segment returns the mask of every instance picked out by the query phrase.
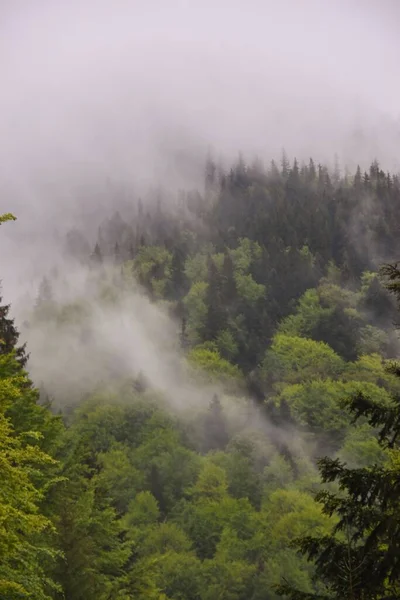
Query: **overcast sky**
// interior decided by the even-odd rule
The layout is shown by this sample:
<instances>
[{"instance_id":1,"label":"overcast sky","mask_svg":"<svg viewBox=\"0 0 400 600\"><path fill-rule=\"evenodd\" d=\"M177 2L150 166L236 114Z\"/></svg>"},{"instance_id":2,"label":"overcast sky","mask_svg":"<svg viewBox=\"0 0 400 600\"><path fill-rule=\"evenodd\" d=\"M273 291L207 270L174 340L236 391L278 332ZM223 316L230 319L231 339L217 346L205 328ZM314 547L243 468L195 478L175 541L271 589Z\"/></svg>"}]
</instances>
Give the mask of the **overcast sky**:
<instances>
[{"instance_id":1,"label":"overcast sky","mask_svg":"<svg viewBox=\"0 0 400 600\"><path fill-rule=\"evenodd\" d=\"M242 150L250 159L255 153L267 162L285 146L290 157L331 161L336 152L350 166L378 157L387 168L397 167L400 142L399 110L400 4L397 0L197 0L0 0L0 211L17 210L20 227L37 226L35 215L45 221L55 214L61 221L67 220L68 208L75 203L77 186L101 184L107 176L135 186L161 182L195 185L207 146L213 147L215 154L230 157Z\"/></svg>"}]
</instances>

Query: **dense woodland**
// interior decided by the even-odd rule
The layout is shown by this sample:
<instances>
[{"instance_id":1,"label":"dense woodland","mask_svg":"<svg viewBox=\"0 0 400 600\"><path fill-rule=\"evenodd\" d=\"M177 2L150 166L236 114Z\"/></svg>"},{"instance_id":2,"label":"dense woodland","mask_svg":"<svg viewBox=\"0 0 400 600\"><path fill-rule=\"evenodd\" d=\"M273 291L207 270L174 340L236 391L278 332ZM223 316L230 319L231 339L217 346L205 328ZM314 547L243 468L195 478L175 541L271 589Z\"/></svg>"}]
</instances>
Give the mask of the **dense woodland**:
<instances>
[{"instance_id":1,"label":"dense woodland","mask_svg":"<svg viewBox=\"0 0 400 600\"><path fill-rule=\"evenodd\" d=\"M368 172L342 173L337 163L332 170L312 162L290 164L286 155L266 168L258 161L247 165L242 156L228 172L207 158L203 190L172 195L158 189L146 198L129 198L124 191L110 192L110 218L100 224L97 240L93 245L79 227L66 235L64 250L70 264L84 270L100 305L118 305L119 297L139 285L144 295L169 315L176 327L176 344L199 386L217 386L206 404L188 410L173 408L133 366L130 376L115 375L64 405L65 391L46 393L46 382L31 382L28 355L8 305L0 304L0 599L131 600L259 600L327 598L341 600L385 600L400 598L400 377L398 336L400 273L394 264L400 255L400 180L373 163ZM91 336L90 301L64 302L53 291L68 272L55 270L45 276L24 318L31 329L52 323L55 332L73 328L79 345ZM239 421L230 408L236 402L258 418Z\"/></svg>"}]
</instances>

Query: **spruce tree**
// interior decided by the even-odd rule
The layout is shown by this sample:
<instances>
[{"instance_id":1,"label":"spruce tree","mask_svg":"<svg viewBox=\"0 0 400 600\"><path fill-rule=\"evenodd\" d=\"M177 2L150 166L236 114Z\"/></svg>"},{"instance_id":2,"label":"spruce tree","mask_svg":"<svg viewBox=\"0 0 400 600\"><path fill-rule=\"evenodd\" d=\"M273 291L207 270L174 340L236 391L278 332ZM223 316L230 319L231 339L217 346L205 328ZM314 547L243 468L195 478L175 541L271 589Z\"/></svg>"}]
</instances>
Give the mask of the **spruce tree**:
<instances>
[{"instance_id":1,"label":"spruce tree","mask_svg":"<svg viewBox=\"0 0 400 600\"><path fill-rule=\"evenodd\" d=\"M96 243L92 254L91 257L92 264L98 266L102 264L103 262L103 256L100 247L98 243Z\"/></svg>"},{"instance_id":2,"label":"spruce tree","mask_svg":"<svg viewBox=\"0 0 400 600\"><path fill-rule=\"evenodd\" d=\"M208 284L206 300L207 312L204 333L204 340L213 340L217 337L218 333L224 326L224 307L221 299L222 289L222 278L211 256L209 256L207 265L208 269Z\"/></svg>"},{"instance_id":3,"label":"spruce tree","mask_svg":"<svg viewBox=\"0 0 400 600\"><path fill-rule=\"evenodd\" d=\"M309 182L312 183L316 180L316 171L315 164L312 158L310 158L309 163L308 171L309 177Z\"/></svg>"},{"instance_id":4,"label":"spruce tree","mask_svg":"<svg viewBox=\"0 0 400 600\"><path fill-rule=\"evenodd\" d=\"M224 449L228 442L229 437L227 430L226 423L221 403L217 394L214 394L209 406L208 412L204 421L205 428L204 432L205 438L205 451L220 449L220 450Z\"/></svg>"},{"instance_id":5,"label":"spruce tree","mask_svg":"<svg viewBox=\"0 0 400 600\"><path fill-rule=\"evenodd\" d=\"M185 248L180 244L178 244L172 248L171 275L169 290L169 294L172 299L176 300L181 298L187 291L187 282L184 269L185 267Z\"/></svg>"},{"instance_id":6,"label":"spruce tree","mask_svg":"<svg viewBox=\"0 0 400 600\"><path fill-rule=\"evenodd\" d=\"M22 368L27 364L28 356L25 351L26 345L18 346L19 334L15 326L13 319L9 317L10 305L1 305L2 298L0 295L0 356L8 354L14 351L16 359L17 359Z\"/></svg>"},{"instance_id":7,"label":"spruce tree","mask_svg":"<svg viewBox=\"0 0 400 600\"><path fill-rule=\"evenodd\" d=\"M207 156L205 168L205 193L207 198L215 191L217 175L217 168L215 162L212 157L210 152Z\"/></svg>"},{"instance_id":8,"label":"spruce tree","mask_svg":"<svg viewBox=\"0 0 400 600\"><path fill-rule=\"evenodd\" d=\"M286 179L289 175L290 171L290 163L286 152L285 149L282 149L281 162L281 172L282 176Z\"/></svg>"},{"instance_id":9,"label":"spruce tree","mask_svg":"<svg viewBox=\"0 0 400 600\"><path fill-rule=\"evenodd\" d=\"M38 295L35 306L35 317L38 321L41 320L45 321L54 316L55 312L56 305L54 301L53 293L51 284L48 278L44 277L41 282L38 291Z\"/></svg>"},{"instance_id":10,"label":"spruce tree","mask_svg":"<svg viewBox=\"0 0 400 600\"><path fill-rule=\"evenodd\" d=\"M52 416L48 409L38 405L39 393L32 385L24 368L27 360L24 346L17 346L19 335L12 319L8 316L10 304L0 307L0 590L0 598L11 600L30 597L40 600L50 600L62 591L53 578L54 564L59 555L53 544L54 527L44 506L49 489L56 483L58 465L47 451L54 450L54 440L63 428L60 420ZM11 215L2 215L0 222L16 219Z\"/></svg>"},{"instance_id":11,"label":"spruce tree","mask_svg":"<svg viewBox=\"0 0 400 600\"><path fill-rule=\"evenodd\" d=\"M223 263L222 270L222 299L225 305L231 303L234 299L237 292L236 288L236 284L234 276L234 268L232 259L230 254L228 250L225 250Z\"/></svg>"},{"instance_id":12,"label":"spruce tree","mask_svg":"<svg viewBox=\"0 0 400 600\"><path fill-rule=\"evenodd\" d=\"M37 442L41 435L36 426L34 415L29 410L27 415L21 414L25 407L19 406L20 419L24 421L24 431L15 428L10 411L18 400L27 394L24 382L24 372L12 353L0 355L0 544L0 598L11 600L22 598L34 598L40 600L49 600L53 597L52 592L60 591L51 576L53 565L57 557L57 552L51 545L53 529L50 519L41 511L46 491L52 484L52 470L56 467L55 462L46 452L39 448Z\"/></svg>"},{"instance_id":13,"label":"spruce tree","mask_svg":"<svg viewBox=\"0 0 400 600\"><path fill-rule=\"evenodd\" d=\"M121 253L119 244L116 241L114 248L114 263L115 265L119 265L121 262Z\"/></svg>"}]
</instances>

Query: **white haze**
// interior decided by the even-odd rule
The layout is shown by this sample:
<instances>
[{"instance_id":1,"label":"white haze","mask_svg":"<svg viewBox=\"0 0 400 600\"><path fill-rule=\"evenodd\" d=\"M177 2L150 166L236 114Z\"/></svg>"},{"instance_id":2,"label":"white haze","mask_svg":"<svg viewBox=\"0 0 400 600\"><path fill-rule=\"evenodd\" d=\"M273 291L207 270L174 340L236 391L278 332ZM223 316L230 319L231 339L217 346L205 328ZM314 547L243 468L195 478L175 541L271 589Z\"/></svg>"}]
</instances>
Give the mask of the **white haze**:
<instances>
[{"instance_id":1,"label":"white haze","mask_svg":"<svg viewBox=\"0 0 400 600\"><path fill-rule=\"evenodd\" d=\"M23 307L26 294L35 295L39 279L54 264L61 265L63 276L77 295L81 294L77 273L62 259L59 240L65 230L75 224L95 230L102 215L113 211L107 196L108 185L122 185L129 197L136 199L147 187L161 184L172 189L201 186L203 160L209 147L226 161L236 157L239 149L250 158L257 155L267 162L285 147L291 157L332 161L335 152L350 168L378 157L385 168L396 169L400 132L398 108L400 43L396 26L400 17L397 1L287 0L279 3L266 0L204 0L200 2L179 0L0 0L0 212L14 211L19 221L0 227L0 275L5 299ZM184 396L195 393L186 387L185 375L177 374L179 359L174 348L174 324L136 293L118 313L103 313L94 305L92 321L97 324L96 343L99 352L90 358L71 329L65 337L53 339L45 327L41 334L24 331L32 356L30 363L36 382L57 376L67 386L69 376L76 381L101 368L103 357L113 355L115 364L129 372L132 365L143 370L153 383L184 403Z\"/></svg>"},{"instance_id":2,"label":"white haze","mask_svg":"<svg viewBox=\"0 0 400 600\"><path fill-rule=\"evenodd\" d=\"M118 284L118 297L108 301L102 290L113 293L113 276L112 267L109 276L99 274L66 260L62 265L64 274L56 275L51 279L52 296L57 305L75 313L76 317L43 321L31 320L26 308L35 305L36 299L34 291L15 304L15 311L21 321L26 317L22 324L22 334L28 338L31 355L29 363L30 371L36 382L44 385L47 391L57 399L57 393L72 405L80 393L88 393L101 382L106 384L115 378L129 376L134 379L141 372L156 392L166 392L177 407L193 404L195 392L194 384L189 385L189 377L179 351L179 338L176 324L169 318L166 311L147 300L146 296L135 282L131 281L127 290ZM208 401L212 392L208 390Z\"/></svg>"},{"instance_id":3,"label":"white haze","mask_svg":"<svg viewBox=\"0 0 400 600\"><path fill-rule=\"evenodd\" d=\"M258 433L265 443L285 443L297 457L306 459L311 445L290 425L278 427L267 421L261 410L244 392L242 385L213 381L186 362L179 346L179 325L169 318L166 310L148 301L144 293L135 282L131 282L123 292L119 287L118 300L109 302L101 298L100 291L104 275L82 268L65 261L66 277L58 276L52 279L53 299L61 305L80 306L86 309L85 318L71 321L63 327L59 322L23 322L21 330L28 342L31 353L29 371L37 386L52 398L54 409L71 409L83 398L99 391L116 390L121 382L133 386L139 377L149 389L150 395L184 418L188 416L192 422L206 409L215 393L220 398L231 433L250 434L254 443L258 444ZM15 307L21 321L28 314L26 308L35 302L35 297L28 294ZM109 269L110 281L115 274Z\"/></svg>"},{"instance_id":4,"label":"white haze","mask_svg":"<svg viewBox=\"0 0 400 600\"><path fill-rule=\"evenodd\" d=\"M203 0L199 2L180 0L0 0L0 207L18 211L20 229L38 231L38 221L58 220L59 227L75 213L78 204L94 202L87 191L96 184L95 203L100 200L98 191L107 179L123 183L133 193L160 182L167 186L198 185L206 148L211 147L229 160L241 150L250 157L256 154L267 161L285 147L291 157L332 161L335 153L349 166L379 158L388 169L396 168L400 136L398 63L400 56L400 43L395 25L400 13L396 0L371 1L351 0L285 0L279 3L266 0Z\"/></svg>"}]
</instances>

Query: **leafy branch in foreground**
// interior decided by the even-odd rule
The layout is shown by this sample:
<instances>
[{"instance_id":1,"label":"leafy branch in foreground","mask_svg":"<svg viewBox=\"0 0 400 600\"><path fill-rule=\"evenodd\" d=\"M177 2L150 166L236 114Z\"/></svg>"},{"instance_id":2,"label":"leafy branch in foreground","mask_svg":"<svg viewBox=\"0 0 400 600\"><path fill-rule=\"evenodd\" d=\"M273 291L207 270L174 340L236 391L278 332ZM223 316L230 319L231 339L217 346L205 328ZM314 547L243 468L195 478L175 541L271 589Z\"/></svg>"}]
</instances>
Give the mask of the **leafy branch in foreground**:
<instances>
[{"instance_id":1,"label":"leafy branch in foreground","mask_svg":"<svg viewBox=\"0 0 400 600\"><path fill-rule=\"evenodd\" d=\"M11 213L6 213L1 215L0 216L0 224L5 222L8 221L15 221L16 219L16 217Z\"/></svg>"}]
</instances>

